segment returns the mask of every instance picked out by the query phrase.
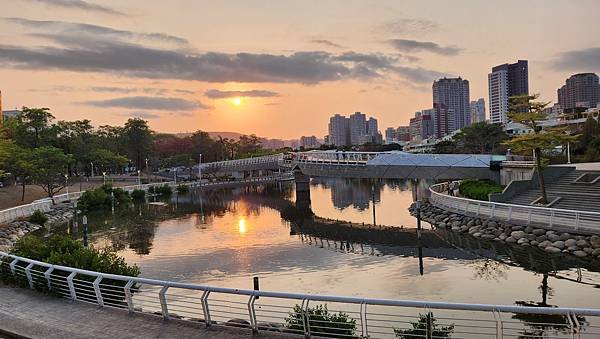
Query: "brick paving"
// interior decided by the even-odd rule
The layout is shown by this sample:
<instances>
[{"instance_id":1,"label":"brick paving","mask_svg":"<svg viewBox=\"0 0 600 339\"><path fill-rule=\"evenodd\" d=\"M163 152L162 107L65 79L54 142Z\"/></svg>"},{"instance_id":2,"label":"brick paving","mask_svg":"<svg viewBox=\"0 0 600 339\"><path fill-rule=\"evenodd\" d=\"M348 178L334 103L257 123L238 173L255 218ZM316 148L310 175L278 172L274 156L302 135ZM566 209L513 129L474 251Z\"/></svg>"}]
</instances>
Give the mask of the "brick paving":
<instances>
[{"instance_id":1,"label":"brick paving","mask_svg":"<svg viewBox=\"0 0 600 339\"><path fill-rule=\"evenodd\" d=\"M11 333L15 337L42 338L282 338L291 336L262 332L254 336L250 330L218 326L212 326L206 329L203 325L187 321L175 320L163 321L160 317L144 314L131 314L123 310L105 308L78 302L72 302L25 289L9 287L0 284L0 338L9 337L6 333Z\"/></svg>"}]
</instances>

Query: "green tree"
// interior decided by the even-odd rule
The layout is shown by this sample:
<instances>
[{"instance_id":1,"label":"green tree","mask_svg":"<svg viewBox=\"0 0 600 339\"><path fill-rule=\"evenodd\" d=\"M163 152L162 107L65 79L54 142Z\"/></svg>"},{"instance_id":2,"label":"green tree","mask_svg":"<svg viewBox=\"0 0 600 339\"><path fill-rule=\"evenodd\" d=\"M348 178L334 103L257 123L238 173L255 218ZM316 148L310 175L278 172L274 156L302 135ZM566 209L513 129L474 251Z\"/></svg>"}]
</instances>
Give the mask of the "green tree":
<instances>
[{"instance_id":1,"label":"green tree","mask_svg":"<svg viewBox=\"0 0 600 339\"><path fill-rule=\"evenodd\" d=\"M510 98L509 111L508 115L512 121L523 124L534 132L527 134L522 134L504 142L511 150L517 153L530 154L533 152L535 159L535 168L538 174L538 178L542 194L541 201L542 204L547 204L548 200L546 190L543 173L543 168L544 162L542 159L544 150L551 150L558 146L565 145L570 142L574 142L578 137L567 134L566 130L562 128L548 128L543 130L539 122L547 119L547 114L543 111L549 103L545 102L534 101L539 97L539 93L534 95L526 95L514 96Z\"/></svg>"},{"instance_id":2,"label":"green tree","mask_svg":"<svg viewBox=\"0 0 600 339\"><path fill-rule=\"evenodd\" d=\"M31 176L33 183L40 186L47 194L51 198L65 187L66 181L64 176L67 172L68 165L73 162L73 157L70 155L64 154L61 149L49 146L44 146L32 150L30 162L32 171Z\"/></svg>"},{"instance_id":3,"label":"green tree","mask_svg":"<svg viewBox=\"0 0 600 339\"><path fill-rule=\"evenodd\" d=\"M303 331L305 323L308 325L311 334L318 337L351 337L355 335L356 325L356 320L351 318L349 315L343 312L335 313L329 312L326 305L318 305L314 307L309 307L304 311L300 305L295 305L292 312L285 319L286 328L297 331Z\"/></svg>"},{"instance_id":4,"label":"green tree","mask_svg":"<svg viewBox=\"0 0 600 339\"><path fill-rule=\"evenodd\" d=\"M146 120L138 118L130 118L125 124L123 130L123 137L126 142L126 148L128 156L135 164L138 170L144 169L145 159L150 157L153 144L153 132L149 127Z\"/></svg>"},{"instance_id":5,"label":"green tree","mask_svg":"<svg viewBox=\"0 0 600 339\"><path fill-rule=\"evenodd\" d=\"M491 124L484 122L479 122L463 128L455 137L455 141L462 147L464 153L470 153L487 154L499 152L504 147L503 142L509 139L501 124Z\"/></svg>"},{"instance_id":6,"label":"green tree","mask_svg":"<svg viewBox=\"0 0 600 339\"><path fill-rule=\"evenodd\" d=\"M21 147L16 145L12 145L10 149L9 157L6 163L6 168L15 178L19 178L22 188L22 197L21 201L25 201L25 196L26 186L30 181L33 170L33 166L32 162L33 158L33 150Z\"/></svg>"},{"instance_id":7,"label":"green tree","mask_svg":"<svg viewBox=\"0 0 600 339\"><path fill-rule=\"evenodd\" d=\"M124 156L115 153L109 150L101 148L98 148L91 151L89 155L90 159L93 159L93 162L96 168L114 173L119 171L122 168L128 163L128 159Z\"/></svg>"},{"instance_id":8,"label":"green tree","mask_svg":"<svg viewBox=\"0 0 600 339\"><path fill-rule=\"evenodd\" d=\"M46 133L50 128L50 123L55 117L49 112L49 108L33 108L23 107L22 112L19 117L19 121L17 129L17 143L22 146L32 148L38 147L44 144L45 139L48 137Z\"/></svg>"},{"instance_id":9,"label":"green tree","mask_svg":"<svg viewBox=\"0 0 600 339\"><path fill-rule=\"evenodd\" d=\"M89 153L97 146L92 143L94 132L90 120L84 119L85 120L67 121L59 121L54 127L56 134L56 139L55 146L63 149L66 154L72 154L75 160L73 164L77 168L82 168L86 167L89 160L95 158ZM73 173L73 171L70 167L69 174Z\"/></svg>"}]
</instances>

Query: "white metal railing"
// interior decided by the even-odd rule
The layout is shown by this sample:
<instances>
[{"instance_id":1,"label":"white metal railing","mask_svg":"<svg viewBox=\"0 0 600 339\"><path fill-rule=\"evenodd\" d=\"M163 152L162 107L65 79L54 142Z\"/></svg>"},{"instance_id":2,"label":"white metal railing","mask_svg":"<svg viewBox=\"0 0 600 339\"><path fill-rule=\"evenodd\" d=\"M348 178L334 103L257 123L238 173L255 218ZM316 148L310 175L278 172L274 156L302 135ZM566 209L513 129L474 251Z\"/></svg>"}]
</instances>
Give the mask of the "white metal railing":
<instances>
[{"instance_id":1,"label":"white metal railing","mask_svg":"<svg viewBox=\"0 0 600 339\"><path fill-rule=\"evenodd\" d=\"M430 192L431 194L429 200L434 206L459 213L469 215L485 218L501 220L517 224L533 225L548 229L571 230L580 233L592 233L596 234L600 233L600 213L584 211L551 208L525 205L520 205L476 200L451 196L443 193L447 187L445 183L430 186Z\"/></svg>"},{"instance_id":2,"label":"white metal railing","mask_svg":"<svg viewBox=\"0 0 600 339\"><path fill-rule=\"evenodd\" d=\"M200 166L204 169L212 167L223 168L232 167L236 167L252 165L270 163L280 163L283 159L283 154L280 153L278 154L241 159L221 161L217 162L203 163Z\"/></svg>"},{"instance_id":3,"label":"white metal railing","mask_svg":"<svg viewBox=\"0 0 600 339\"><path fill-rule=\"evenodd\" d=\"M294 161L298 163L328 164L349 165L366 165L368 161L376 157L377 155L384 154L384 152L343 152L321 151L323 152L315 151L303 152L295 153Z\"/></svg>"},{"instance_id":4,"label":"white metal railing","mask_svg":"<svg viewBox=\"0 0 600 339\"><path fill-rule=\"evenodd\" d=\"M290 172L261 177L254 177L231 181L203 182L181 182L177 183L173 181L134 185L118 187L128 192L138 189L148 191L150 187L168 185L172 188L176 188L180 184L186 185L192 187L211 187L228 186L238 184L248 184L272 182L279 180L287 180L294 177ZM9 222L19 218L23 218L31 216L37 209L46 212L51 211L53 203L51 198L44 198L31 203L14 207L0 211L0 224ZM76 191L53 196L54 203L60 203L78 199L86 191Z\"/></svg>"},{"instance_id":5,"label":"white metal railing","mask_svg":"<svg viewBox=\"0 0 600 339\"><path fill-rule=\"evenodd\" d=\"M47 290L61 297L106 307L111 307L159 315L165 319L173 318L202 322L209 326L214 324L249 327L255 331L273 331L299 334L307 336L321 336L375 338L392 338L402 331L410 331L420 315L432 313L433 317L424 317L421 331L406 332L405 337L435 338L433 318L438 326L454 326L453 337L510 337L595 338L600 336L600 309L578 308L530 307L507 305L479 304L380 299L234 289L101 273L45 263L0 252L0 273L25 284L34 289ZM346 321L325 321L319 315L309 312L309 308L326 303L329 312L344 312L348 317Z\"/></svg>"}]
</instances>

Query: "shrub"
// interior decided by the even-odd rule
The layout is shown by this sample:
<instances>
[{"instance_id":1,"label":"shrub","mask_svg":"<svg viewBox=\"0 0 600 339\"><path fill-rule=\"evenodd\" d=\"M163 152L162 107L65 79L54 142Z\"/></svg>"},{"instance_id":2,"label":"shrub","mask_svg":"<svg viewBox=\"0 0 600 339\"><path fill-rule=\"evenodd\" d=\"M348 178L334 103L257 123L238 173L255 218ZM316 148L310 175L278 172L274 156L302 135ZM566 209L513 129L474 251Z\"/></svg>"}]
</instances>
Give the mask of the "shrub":
<instances>
[{"instance_id":1,"label":"shrub","mask_svg":"<svg viewBox=\"0 0 600 339\"><path fill-rule=\"evenodd\" d=\"M398 338L406 339L418 337L420 338L424 337L431 338L450 338L454 330L454 324L447 326L441 326L435 323L438 321L434 317L432 311L425 314L419 314L419 319L415 322L411 322L412 329L394 329L395 336ZM427 333L429 328L430 334Z\"/></svg>"},{"instance_id":2,"label":"shrub","mask_svg":"<svg viewBox=\"0 0 600 339\"><path fill-rule=\"evenodd\" d=\"M187 185L181 184L177 186L177 192L180 193L185 194L183 193L188 193L189 191L189 187Z\"/></svg>"},{"instance_id":3,"label":"shrub","mask_svg":"<svg viewBox=\"0 0 600 339\"><path fill-rule=\"evenodd\" d=\"M135 201L140 201L145 199L146 192L144 190L136 189L134 190L133 190L131 194L131 198Z\"/></svg>"},{"instance_id":4,"label":"shrub","mask_svg":"<svg viewBox=\"0 0 600 339\"><path fill-rule=\"evenodd\" d=\"M172 190L170 186L167 184L165 184L161 186L152 186L149 188L149 192L154 194L161 195L167 195L167 196L172 194Z\"/></svg>"},{"instance_id":5,"label":"shrub","mask_svg":"<svg viewBox=\"0 0 600 339\"><path fill-rule=\"evenodd\" d=\"M354 336L356 328L356 320L351 318L345 312L333 313L329 312L326 305L318 305L313 308L309 307L304 313L300 305L295 305L292 312L289 313L289 317L285 317L285 324L286 328L296 331L303 331L303 323L309 324L310 333L316 336L327 337Z\"/></svg>"},{"instance_id":6,"label":"shrub","mask_svg":"<svg viewBox=\"0 0 600 339\"><path fill-rule=\"evenodd\" d=\"M78 201L78 206L83 210L90 210L108 207L112 206L113 200L112 202L113 196L115 205L126 203L130 203L131 199L128 192L120 188L113 188L108 183L99 188L87 190L81 196Z\"/></svg>"},{"instance_id":7,"label":"shrub","mask_svg":"<svg viewBox=\"0 0 600 339\"><path fill-rule=\"evenodd\" d=\"M482 180L468 179L470 180L465 180L460 183L459 190L461 195L468 198L473 199L487 201L489 201L488 194L493 193L499 193L503 191L503 186L499 185L494 182L490 180Z\"/></svg>"},{"instance_id":8,"label":"shrub","mask_svg":"<svg viewBox=\"0 0 600 339\"><path fill-rule=\"evenodd\" d=\"M123 258L118 256L115 252L109 249L98 250L92 247L85 248L82 243L65 235L55 235L45 240L36 236L29 235L19 239L11 252L15 255L48 263L104 273L131 276L137 276L141 273L136 265L129 266ZM122 288L127 282L118 280L103 279L102 284L116 287L102 292L103 296L121 302L125 299L125 295ZM95 277L80 274L75 277L81 282L75 287L79 298L85 299L95 295L92 283ZM0 273L4 281L21 285L29 284L23 275L18 274L14 276L10 273L10 269L6 269L6 265L1 265L2 269ZM52 274L51 285L66 285L66 278L70 272L55 269ZM47 281L41 273L33 275L35 289L47 291ZM31 270L43 272L46 268L35 266ZM23 266L27 263L19 263L18 265Z\"/></svg>"},{"instance_id":9,"label":"shrub","mask_svg":"<svg viewBox=\"0 0 600 339\"><path fill-rule=\"evenodd\" d=\"M33 214L30 216L29 221L33 223L38 224L43 226L48 219L48 218L42 211L38 209L39 210L35 210Z\"/></svg>"}]
</instances>

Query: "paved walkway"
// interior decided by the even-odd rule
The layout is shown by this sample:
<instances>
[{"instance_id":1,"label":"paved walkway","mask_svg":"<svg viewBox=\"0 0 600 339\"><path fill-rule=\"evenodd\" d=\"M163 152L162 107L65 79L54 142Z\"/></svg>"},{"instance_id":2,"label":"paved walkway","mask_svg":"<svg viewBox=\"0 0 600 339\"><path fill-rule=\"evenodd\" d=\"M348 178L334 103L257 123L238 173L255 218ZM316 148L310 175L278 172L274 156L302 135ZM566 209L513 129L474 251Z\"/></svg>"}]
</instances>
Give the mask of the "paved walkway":
<instances>
[{"instance_id":1,"label":"paved walkway","mask_svg":"<svg viewBox=\"0 0 600 339\"><path fill-rule=\"evenodd\" d=\"M271 333L261 333L253 336L250 330L217 326L206 328L201 324L177 320L162 321L159 317L142 314L135 314L129 315L127 311L99 307L78 302L72 303L67 300L46 295L26 289L9 287L0 284L0 338L9 337L48 338L222 338L277 338L290 337Z\"/></svg>"}]
</instances>

